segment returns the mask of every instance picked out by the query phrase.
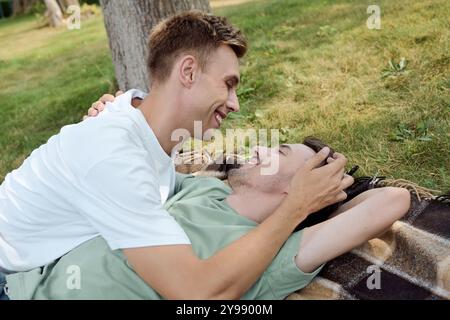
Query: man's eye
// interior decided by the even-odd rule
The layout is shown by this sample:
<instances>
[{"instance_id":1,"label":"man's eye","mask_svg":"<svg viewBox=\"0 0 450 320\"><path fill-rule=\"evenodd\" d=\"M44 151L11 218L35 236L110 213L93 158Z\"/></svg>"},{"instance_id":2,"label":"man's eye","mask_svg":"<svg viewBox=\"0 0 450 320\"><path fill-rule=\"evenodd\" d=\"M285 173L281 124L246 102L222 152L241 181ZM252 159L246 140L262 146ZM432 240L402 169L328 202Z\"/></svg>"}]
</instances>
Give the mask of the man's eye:
<instances>
[{"instance_id":1,"label":"man's eye","mask_svg":"<svg viewBox=\"0 0 450 320\"><path fill-rule=\"evenodd\" d=\"M284 156L285 156L285 155L280 148L279 150L278 148L278 152Z\"/></svg>"}]
</instances>

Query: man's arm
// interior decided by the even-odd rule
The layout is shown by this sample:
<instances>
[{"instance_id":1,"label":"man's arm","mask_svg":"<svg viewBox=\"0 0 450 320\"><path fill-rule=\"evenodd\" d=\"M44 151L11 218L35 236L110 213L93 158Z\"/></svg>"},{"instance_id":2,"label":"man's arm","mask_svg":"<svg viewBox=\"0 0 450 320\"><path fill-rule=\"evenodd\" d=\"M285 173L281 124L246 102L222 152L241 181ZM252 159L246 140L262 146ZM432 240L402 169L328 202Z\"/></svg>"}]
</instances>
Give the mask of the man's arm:
<instances>
[{"instance_id":1,"label":"man's arm","mask_svg":"<svg viewBox=\"0 0 450 320\"><path fill-rule=\"evenodd\" d=\"M209 259L201 260L195 254L191 246L186 245L137 248L123 250L129 262L140 277L165 298L172 299L239 299L253 284L261 276L291 232L285 232L294 228L286 221L275 219L271 222L265 223L217 253Z\"/></svg>"},{"instance_id":2,"label":"man's arm","mask_svg":"<svg viewBox=\"0 0 450 320\"><path fill-rule=\"evenodd\" d=\"M362 202L379 193L384 191L386 189L382 188L374 188L363 192L351 200L338 207L338 209L330 215L329 219L330 219L354 207Z\"/></svg>"},{"instance_id":3,"label":"man's arm","mask_svg":"<svg viewBox=\"0 0 450 320\"><path fill-rule=\"evenodd\" d=\"M253 284L261 275L273 259L280 248L289 236L295 226L295 220L282 219L288 215L280 213L275 213L262 224L252 231L206 260L200 260L195 254L191 246L166 246L126 249L123 250L128 260L140 277L166 298L171 299L239 299Z\"/></svg>"},{"instance_id":4,"label":"man's arm","mask_svg":"<svg viewBox=\"0 0 450 320\"><path fill-rule=\"evenodd\" d=\"M400 188L387 187L364 192L348 202L347 210L332 218L319 224L313 226L305 230L302 241L296 260L298 267L305 272L311 272L324 263L356 247L373 238L378 236L388 229L394 222L402 217L408 212L410 205L410 195L408 190Z\"/></svg>"},{"instance_id":5,"label":"man's arm","mask_svg":"<svg viewBox=\"0 0 450 320\"><path fill-rule=\"evenodd\" d=\"M307 286L321 270L320 263L315 266L309 267L305 267L304 257L298 258L300 249L304 250L304 246L310 246L312 241L319 241L335 247L341 246L345 241L328 240L328 236L323 233L324 239L315 238L311 240L312 236L311 232L307 229L293 233L285 243L259 282L257 287L253 287L250 296L257 299L283 299L292 293ZM364 202L369 201L371 197L381 193L387 193L388 197L383 196L387 202L377 206L381 211L397 202L404 200L396 195L388 193L394 193L399 190L393 189L378 188L364 192L345 204L345 208L341 213L346 214L345 212L355 207ZM323 262L327 262L326 251L316 252L316 257L321 258ZM350 240L353 230L346 232ZM359 209L357 214L365 215ZM303 273L303 269L309 271Z\"/></svg>"}]
</instances>

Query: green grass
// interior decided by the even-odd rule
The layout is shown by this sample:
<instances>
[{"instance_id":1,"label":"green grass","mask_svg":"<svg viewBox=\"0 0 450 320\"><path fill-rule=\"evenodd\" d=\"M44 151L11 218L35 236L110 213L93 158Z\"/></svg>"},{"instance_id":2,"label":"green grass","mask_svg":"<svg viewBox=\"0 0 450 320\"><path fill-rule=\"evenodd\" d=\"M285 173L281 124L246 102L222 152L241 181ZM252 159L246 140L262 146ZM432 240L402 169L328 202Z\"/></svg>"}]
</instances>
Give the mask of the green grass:
<instances>
[{"instance_id":1,"label":"green grass","mask_svg":"<svg viewBox=\"0 0 450 320\"><path fill-rule=\"evenodd\" d=\"M255 2L217 9L216 13L227 16L246 33L251 45L249 54L242 63L242 85L240 89L241 113L227 122L226 127L282 128L282 141L298 142L306 135L313 134L322 138L348 157L350 164L360 164L362 174L378 174L390 177L408 179L426 187L448 191L450 187L450 162L448 155L450 148L450 24L447 14L450 10L450 4L447 0L397 1L381 1L381 30L369 30L366 25L368 3L360 1L259 0ZM10 170L17 167L30 152L44 142L64 125L78 121L91 103L104 93L114 89L114 74L102 19L98 17L83 23L80 31L41 29L33 16L18 19L0 21L0 133L0 182ZM398 68L401 57L406 59L406 68Z\"/></svg>"},{"instance_id":2,"label":"green grass","mask_svg":"<svg viewBox=\"0 0 450 320\"><path fill-rule=\"evenodd\" d=\"M22 18L0 21L0 120L0 182L6 173L19 166L33 149L44 143L64 125L77 122L93 101L97 100L100 95L111 90L114 82L114 73L102 20L99 18L83 23L81 31L71 31L64 29L54 30L50 28L39 28L39 22L33 17L22 17Z\"/></svg>"}]
</instances>

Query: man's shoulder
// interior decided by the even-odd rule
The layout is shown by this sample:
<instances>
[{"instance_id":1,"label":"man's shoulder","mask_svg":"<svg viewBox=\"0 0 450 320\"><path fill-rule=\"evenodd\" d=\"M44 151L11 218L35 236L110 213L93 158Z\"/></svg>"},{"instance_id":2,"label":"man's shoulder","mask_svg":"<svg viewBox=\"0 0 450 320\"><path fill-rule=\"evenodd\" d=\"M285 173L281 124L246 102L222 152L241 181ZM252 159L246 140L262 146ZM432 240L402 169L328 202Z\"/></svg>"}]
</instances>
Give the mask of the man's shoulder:
<instances>
[{"instance_id":1,"label":"man's shoulder","mask_svg":"<svg viewBox=\"0 0 450 320\"><path fill-rule=\"evenodd\" d=\"M199 177L177 173L176 182L175 194L165 203L165 207L168 209L175 205L179 207L186 205L190 206L194 203L206 206L210 205L209 202L218 199L225 199L231 192L231 188L222 181L216 178L204 177Z\"/></svg>"},{"instance_id":2,"label":"man's shoulder","mask_svg":"<svg viewBox=\"0 0 450 320\"><path fill-rule=\"evenodd\" d=\"M225 183L219 179L211 177L204 177L191 175L177 174L177 178L179 185L180 191L184 190L190 192L190 193L194 192L200 194L206 194L210 195L212 193L218 193L220 194L229 193L229 186Z\"/></svg>"},{"instance_id":3,"label":"man's shoulder","mask_svg":"<svg viewBox=\"0 0 450 320\"><path fill-rule=\"evenodd\" d=\"M127 136L129 132L134 132L140 129L136 123L136 110L130 110L127 112L121 112L105 109L99 116L88 118L78 123L65 126L60 131L61 135L67 138L74 136L82 137L86 136L90 137L92 142L103 139L115 138L118 136Z\"/></svg>"},{"instance_id":4,"label":"man's shoulder","mask_svg":"<svg viewBox=\"0 0 450 320\"><path fill-rule=\"evenodd\" d=\"M138 132L138 129L131 119L127 117L111 116L106 116L98 119L88 119L78 124L64 127L60 133L60 148L62 157L69 163L73 165L76 169L81 170L90 166L96 162L101 161L108 158L123 157L127 158L131 161L134 157L145 156L146 150Z\"/></svg>"}]
</instances>

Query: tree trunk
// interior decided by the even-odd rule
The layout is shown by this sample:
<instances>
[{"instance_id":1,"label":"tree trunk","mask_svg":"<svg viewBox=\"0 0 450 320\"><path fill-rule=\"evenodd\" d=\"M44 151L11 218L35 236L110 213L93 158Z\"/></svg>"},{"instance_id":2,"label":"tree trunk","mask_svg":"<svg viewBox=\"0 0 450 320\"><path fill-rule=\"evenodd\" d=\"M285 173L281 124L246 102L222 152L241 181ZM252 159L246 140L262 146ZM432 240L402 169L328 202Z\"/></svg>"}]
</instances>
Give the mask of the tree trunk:
<instances>
[{"instance_id":1,"label":"tree trunk","mask_svg":"<svg viewBox=\"0 0 450 320\"><path fill-rule=\"evenodd\" d=\"M40 0L13 0L12 7L13 12L13 16L16 16L24 14Z\"/></svg>"},{"instance_id":2,"label":"tree trunk","mask_svg":"<svg viewBox=\"0 0 450 320\"><path fill-rule=\"evenodd\" d=\"M15 16L19 15L23 13L23 5L22 0L13 0L13 15Z\"/></svg>"},{"instance_id":3,"label":"tree trunk","mask_svg":"<svg viewBox=\"0 0 450 320\"><path fill-rule=\"evenodd\" d=\"M67 13L67 10L69 6L75 5L79 7L80 7L80 4L78 0L57 0L58 3L61 9L64 13Z\"/></svg>"},{"instance_id":4,"label":"tree trunk","mask_svg":"<svg viewBox=\"0 0 450 320\"><path fill-rule=\"evenodd\" d=\"M197 9L210 12L209 0L129 0L125 1L121 0L100 0L104 16L105 25L107 32L117 79L120 89L125 91L134 87L148 92L149 77L146 65L146 59L148 50L147 45L148 38L151 28L161 20L167 17L180 12L192 9Z\"/></svg>"},{"instance_id":5,"label":"tree trunk","mask_svg":"<svg viewBox=\"0 0 450 320\"><path fill-rule=\"evenodd\" d=\"M73 5L80 6L80 4L78 0L65 0L65 2L67 7Z\"/></svg>"},{"instance_id":6,"label":"tree trunk","mask_svg":"<svg viewBox=\"0 0 450 320\"><path fill-rule=\"evenodd\" d=\"M62 12L56 0L44 0L47 8L47 13L51 27L58 27L63 25L64 23Z\"/></svg>"}]
</instances>

